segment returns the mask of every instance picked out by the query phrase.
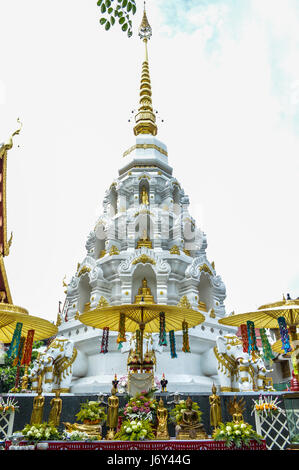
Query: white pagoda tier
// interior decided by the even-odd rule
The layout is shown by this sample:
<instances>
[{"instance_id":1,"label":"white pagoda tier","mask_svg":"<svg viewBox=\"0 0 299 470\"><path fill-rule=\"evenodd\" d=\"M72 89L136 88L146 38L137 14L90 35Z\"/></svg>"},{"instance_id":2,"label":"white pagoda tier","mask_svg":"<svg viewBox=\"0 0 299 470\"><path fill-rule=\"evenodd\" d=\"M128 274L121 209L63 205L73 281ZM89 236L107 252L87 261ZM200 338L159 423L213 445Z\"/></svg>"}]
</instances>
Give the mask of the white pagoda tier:
<instances>
[{"instance_id":1,"label":"white pagoda tier","mask_svg":"<svg viewBox=\"0 0 299 470\"><path fill-rule=\"evenodd\" d=\"M110 330L107 354L101 354L102 330L82 324L78 319L85 308L93 309L100 305L118 305L139 303L141 297L148 303L174 305L183 304L205 315L205 322L188 330L191 353L182 352L183 338L182 330L175 332L177 358L171 357L168 337L168 346L154 346L157 361L155 374L159 381L164 373L168 382L167 391L210 391L213 383L218 384L217 363L213 350L217 336L234 333L236 328L218 324L218 319L226 315L224 303L226 295L225 285L206 255L207 241L206 236L199 228L189 212L189 200L180 183L173 175L173 170L168 162L167 146L156 138L157 130L155 115L152 108L151 89L148 64L147 43L151 34L145 11L139 33L145 44L146 53L142 68L140 92L140 106L135 118L134 132L136 139L132 146L124 153L118 176L106 192L103 204L103 213L87 237L86 254L67 286L65 303L59 319L59 334L73 341L80 354L81 367L74 368L71 393L109 392L115 373L119 377L126 375L131 333L126 335L128 340L120 350L116 341L118 333ZM153 335L153 345L157 344L158 333ZM81 374L75 375L77 368Z\"/></svg>"}]
</instances>

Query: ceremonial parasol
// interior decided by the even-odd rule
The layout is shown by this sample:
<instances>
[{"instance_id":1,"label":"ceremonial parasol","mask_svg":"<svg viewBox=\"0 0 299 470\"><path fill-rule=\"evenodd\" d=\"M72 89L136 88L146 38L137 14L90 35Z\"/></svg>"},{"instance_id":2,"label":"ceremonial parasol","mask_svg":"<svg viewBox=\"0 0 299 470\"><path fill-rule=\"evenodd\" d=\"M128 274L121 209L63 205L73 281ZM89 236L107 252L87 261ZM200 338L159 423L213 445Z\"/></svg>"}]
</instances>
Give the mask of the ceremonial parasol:
<instances>
[{"instance_id":1,"label":"ceremonial parasol","mask_svg":"<svg viewBox=\"0 0 299 470\"><path fill-rule=\"evenodd\" d=\"M282 317L284 318L289 331L293 350L295 352L294 361L294 369L298 370L299 356L296 351L299 347L299 336L296 332L296 329L299 324L299 299L294 300L289 298L281 300L281 301L263 305L255 311L246 313L228 316L218 320L219 323L232 326L239 326L249 321L253 322L256 328L267 328L278 329L278 319Z\"/></svg>"},{"instance_id":2,"label":"ceremonial parasol","mask_svg":"<svg viewBox=\"0 0 299 470\"><path fill-rule=\"evenodd\" d=\"M0 340L4 343L10 343L12 339L17 323L22 323L22 335L26 335L29 330L34 330L34 340L37 341L48 338L57 334L58 328L49 321L39 317L29 315L27 310L12 304L0 303Z\"/></svg>"},{"instance_id":3,"label":"ceremonial parasol","mask_svg":"<svg viewBox=\"0 0 299 470\"><path fill-rule=\"evenodd\" d=\"M156 304L148 304L141 302L137 304L128 304L113 306L98 307L94 309L85 311L79 316L79 320L86 325L102 329L108 326L111 331L119 331L119 324L120 314L125 315L125 330L129 332L136 332L136 324L141 332L141 362L143 359L143 335L146 331L150 333L159 332L160 324L160 313L165 313L165 331L175 331L182 330L182 321L187 322L189 328L197 325L205 321L204 315L200 312L187 307Z\"/></svg>"}]
</instances>

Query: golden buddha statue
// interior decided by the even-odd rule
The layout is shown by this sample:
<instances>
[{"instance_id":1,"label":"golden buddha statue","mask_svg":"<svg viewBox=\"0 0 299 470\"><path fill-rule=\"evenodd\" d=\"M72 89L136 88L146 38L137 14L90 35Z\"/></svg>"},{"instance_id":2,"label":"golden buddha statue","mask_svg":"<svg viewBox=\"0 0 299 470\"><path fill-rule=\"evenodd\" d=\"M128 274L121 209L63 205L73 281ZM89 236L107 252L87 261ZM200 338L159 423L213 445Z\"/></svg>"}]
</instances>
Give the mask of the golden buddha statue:
<instances>
[{"instance_id":1,"label":"golden buddha statue","mask_svg":"<svg viewBox=\"0 0 299 470\"><path fill-rule=\"evenodd\" d=\"M145 186L142 187L141 196L141 203L145 205L149 205L149 201L148 194L146 190Z\"/></svg>"},{"instance_id":2,"label":"golden buddha statue","mask_svg":"<svg viewBox=\"0 0 299 470\"><path fill-rule=\"evenodd\" d=\"M142 287L138 289L138 293L135 297L135 303L146 302L144 303L154 304L154 298L151 293L151 289L148 287L146 278L145 277L142 281Z\"/></svg>"},{"instance_id":3,"label":"golden buddha statue","mask_svg":"<svg viewBox=\"0 0 299 470\"><path fill-rule=\"evenodd\" d=\"M169 439L169 435L167 425L168 416L168 412L164 405L163 399L161 397L159 403L157 410L157 418L158 422L156 435L156 439L159 440L167 440Z\"/></svg>"},{"instance_id":4,"label":"golden buddha statue","mask_svg":"<svg viewBox=\"0 0 299 470\"><path fill-rule=\"evenodd\" d=\"M113 386L111 391L111 395L108 399L108 407L107 422L107 426L109 429L106 438L108 440L113 440L118 423L118 416L119 400L116 395L117 389Z\"/></svg>"},{"instance_id":5,"label":"golden buddha statue","mask_svg":"<svg viewBox=\"0 0 299 470\"><path fill-rule=\"evenodd\" d=\"M151 249L152 247L152 243L150 239L149 239L147 235L147 232L144 228L143 234L141 238L137 243L137 248L139 248L143 246Z\"/></svg>"},{"instance_id":6,"label":"golden buddha statue","mask_svg":"<svg viewBox=\"0 0 299 470\"><path fill-rule=\"evenodd\" d=\"M210 423L211 427L215 428L219 425L218 424L222 422L221 408L220 401L220 397L216 394L217 390L215 384L213 384L212 390L212 394L209 398L210 408Z\"/></svg>"},{"instance_id":7,"label":"golden buddha statue","mask_svg":"<svg viewBox=\"0 0 299 470\"><path fill-rule=\"evenodd\" d=\"M37 391L37 396L34 397L33 404L33 408L31 416L30 425L42 424L43 420L43 412L45 400L44 396L42 396L42 374L39 378L38 386Z\"/></svg>"},{"instance_id":8,"label":"golden buddha statue","mask_svg":"<svg viewBox=\"0 0 299 470\"><path fill-rule=\"evenodd\" d=\"M186 401L186 409L182 413L182 420L179 424L179 431L176 439L207 439L207 436L204 430L203 425L199 421L197 411L192 408L192 404L193 404L192 400L189 396Z\"/></svg>"},{"instance_id":9,"label":"golden buddha statue","mask_svg":"<svg viewBox=\"0 0 299 470\"><path fill-rule=\"evenodd\" d=\"M55 393L55 397L50 401L51 409L49 414L48 423L57 428L59 427L62 408L62 400L60 397L60 390L56 388Z\"/></svg>"}]
</instances>

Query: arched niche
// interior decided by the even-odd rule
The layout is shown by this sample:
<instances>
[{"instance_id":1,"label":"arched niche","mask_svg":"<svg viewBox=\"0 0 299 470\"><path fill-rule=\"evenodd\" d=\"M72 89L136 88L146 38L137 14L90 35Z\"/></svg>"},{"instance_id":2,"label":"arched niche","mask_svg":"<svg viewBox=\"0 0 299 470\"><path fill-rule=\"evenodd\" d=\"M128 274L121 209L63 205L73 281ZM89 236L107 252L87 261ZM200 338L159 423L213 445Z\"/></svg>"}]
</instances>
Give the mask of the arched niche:
<instances>
[{"instance_id":1,"label":"arched niche","mask_svg":"<svg viewBox=\"0 0 299 470\"><path fill-rule=\"evenodd\" d=\"M94 254L95 259L97 259L101 257L101 255L105 249L106 233L105 228L103 224L99 224L95 232L96 237L95 241Z\"/></svg>"},{"instance_id":2,"label":"arched niche","mask_svg":"<svg viewBox=\"0 0 299 470\"><path fill-rule=\"evenodd\" d=\"M117 192L115 188L115 185L112 185L110 191L109 197L110 201L110 217L114 217L116 215L117 211L117 201L118 197Z\"/></svg>"},{"instance_id":3,"label":"arched niche","mask_svg":"<svg viewBox=\"0 0 299 470\"><path fill-rule=\"evenodd\" d=\"M85 274L81 276L78 287L78 310L81 314L83 312L85 305L85 304L90 302L91 289L89 277L88 273L85 273Z\"/></svg>"},{"instance_id":4,"label":"arched niche","mask_svg":"<svg viewBox=\"0 0 299 470\"><path fill-rule=\"evenodd\" d=\"M140 263L136 267L133 273L132 278L132 288L131 290L132 294L132 298L131 300L133 304L135 301L135 297L138 293L138 289L142 286L142 280L146 277L148 287L151 289L151 295L153 295L155 303L157 300L157 287L156 274L152 267L148 264L144 264Z\"/></svg>"},{"instance_id":5,"label":"arched niche","mask_svg":"<svg viewBox=\"0 0 299 470\"><path fill-rule=\"evenodd\" d=\"M142 196L143 190L145 190L148 196L148 203L149 201L149 191L150 189L148 180L145 178L144 178L140 180L139 185L139 204L141 204L144 202L142 201L143 197Z\"/></svg>"},{"instance_id":6,"label":"arched niche","mask_svg":"<svg viewBox=\"0 0 299 470\"><path fill-rule=\"evenodd\" d=\"M181 211L180 200L180 190L177 184L174 185L173 194L173 211L176 216L180 215Z\"/></svg>"},{"instance_id":7,"label":"arched niche","mask_svg":"<svg viewBox=\"0 0 299 470\"><path fill-rule=\"evenodd\" d=\"M213 296L211 280L210 281L209 275L204 272L202 272L200 278L199 286L198 287L199 299L205 303L207 307L207 310L210 310L214 305L213 300Z\"/></svg>"},{"instance_id":8,"label":"arched niche","mask_svg":"<svg viewBox=\"0 0 299 470\"><path fill-rule=\"evenodd\" d=\"M154 222L153 218L154 217L149 214L145 213L139 213L135 220L135 238L138 240L142 239L145 235L148 239L152 239L154 235Z\"/></svg>"}]
</instances>

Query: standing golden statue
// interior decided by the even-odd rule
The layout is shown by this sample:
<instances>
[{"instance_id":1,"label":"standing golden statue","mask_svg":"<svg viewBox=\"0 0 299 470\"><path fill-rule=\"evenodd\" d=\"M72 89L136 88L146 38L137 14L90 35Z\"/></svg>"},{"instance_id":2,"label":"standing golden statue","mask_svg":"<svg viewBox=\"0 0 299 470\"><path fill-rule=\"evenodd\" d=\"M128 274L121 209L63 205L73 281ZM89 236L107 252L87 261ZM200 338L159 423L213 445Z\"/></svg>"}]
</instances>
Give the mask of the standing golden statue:
<instances>
[{"instance_id":1,"label":"standing golden statue","mask_svg":"<svg viewBox=\"0 0 299 470\"><path fill-rule=\"evenodd\" d=\"M149 201L148 194L146 190L145 186L142 187L141 196L141 200L142 204L147 205L149 205Z\"/></svg>"},{"instance_id":2,"label":"standing golden statue","mask_svg":"<svg viewBox=\"0 0 299 470\"><path fill-rule=\"evenodd\" d=\"M44 396L42 396L42 380L43 376L41 375L40 374L37 390L37 396L34 397L33 404L33 408L30 423L31 425L42 424L43 420L43 412L45 400Z\"/></svg>"},{"instance_id":3,"label":"standing golden statue","mask_svg":"<svg viewBox=\"0 0 299 470\"><path fill-rule=\"evenodd\" d=\"M119 400L116 395L117 389L113 386L111 391L112 395L108 398L108 407L107 422L107 426L109 429L106 438L106 440L113 440L115 435L115 431L117 427L118 423L118 416Z\"/></svg>"},{"instance_id":4,"label":"standing golden statue","mask_svg":"<svg viewBox=\"0 0 299 470\"><path fill-rule=\"evenodd\" d=\"M211 427L216 428L222 421L221 408L221 404L220 397L216 394L217 390L217 389L214 383L212 389L212 395L209 396L210 410L210 423Z\"/></svg>"},{"instance_id":5,"label":"standing golden statue","mask_svg":"<svg viewBox=\"0 0 299 470\"><path fill-rule=\"evenodd\" d=\"M169 435L167 425L168 416L168 412L164 405L163 399L161 397L159 403L157 410L157 417L158 423L156 437L157 440L169 440Z\"/></svg>"},{"instance_id":6,"label":"standing golden statue","mask_svg":"<svg viewBox=\"0 0 299 470\"><path fill-rule=\"evenodd\" d=\"M51 409L50 413L49 414L48 423L57 428L59 427L62 408L62 400L60 397L60 390L56 389L58 390L55 390L55 394L56 396L50 401Z\"/></svg>"}]
</instances>

